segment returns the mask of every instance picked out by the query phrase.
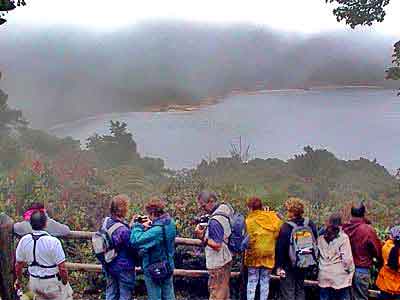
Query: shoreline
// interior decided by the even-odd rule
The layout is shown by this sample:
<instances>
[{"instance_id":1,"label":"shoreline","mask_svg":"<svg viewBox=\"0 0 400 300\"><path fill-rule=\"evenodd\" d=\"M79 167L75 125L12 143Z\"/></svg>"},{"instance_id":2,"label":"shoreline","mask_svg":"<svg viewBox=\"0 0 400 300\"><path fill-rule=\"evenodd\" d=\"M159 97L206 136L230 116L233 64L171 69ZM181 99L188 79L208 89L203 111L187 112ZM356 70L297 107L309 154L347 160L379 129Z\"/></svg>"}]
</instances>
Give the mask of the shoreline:
<instances>
[{"instance_id":1,"label":"shoreline","mask_svg":"<svg viewBox=\"0 0 400 300\"><path fill-rule=\"evenodd\" d=\"M229 92L224 95L216 96L211 96L204 99L200 99L198 103L194 104L171 104L155 106L150 106L148 110L142 110L145 112L191 112L196 111L204 107L215 105L219 103L224 99L232 96L249 95L258 95L279 92L302 92L322 90L354 89L385 89L385 87L376 85L328 85L326 86L317 86L301 88L270 89L266 89L246 90L235 89Z\"/></svg>"},{"instance_id":2,"label":"shoreline","mask_svg":"<svg viewBox=\"0 0 400 300\"><path fill-rule=\"evenodd\" d=\"M385 87L376 85L329 85L325 86L318 86L299 88L267 89L263 88L252 90L245 90L235 89L223 95L216 96L212 96L199 100L198 103L192 104L171 104L154 106L150 106L141 110L134 110L126 112L114 112L94 114L86 117L56 124L44 130L50 133L69 124L88 121L114 114L143 112L160 113L188 113L197 111L203 108L219 104L228 97L246 95L259 95L272 93L293 92L303 92L323 90L355 89L367 89L378 90L385 89Z\"/></svg>"}]
</instances>

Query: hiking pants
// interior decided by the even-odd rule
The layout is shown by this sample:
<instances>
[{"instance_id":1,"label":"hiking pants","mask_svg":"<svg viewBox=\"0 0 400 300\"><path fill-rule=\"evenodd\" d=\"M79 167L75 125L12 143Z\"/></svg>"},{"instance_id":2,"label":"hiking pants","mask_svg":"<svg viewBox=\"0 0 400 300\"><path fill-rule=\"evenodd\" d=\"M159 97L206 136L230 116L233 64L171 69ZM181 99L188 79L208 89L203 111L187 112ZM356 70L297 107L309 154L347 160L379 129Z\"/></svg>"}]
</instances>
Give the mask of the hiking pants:
<instances>
[{"instance_id":1,"label":"hiking pants","mask_svg":"<svg viewBox=\"0 0 400 300\"><path fill-rule=\"evenodd\" d=\"M270 275L271 271L269 269L261 267L248 267L248 271L247 294L247 300L254 300L257 286L259 282L260 284L260 298L261 300L268 299L269 291Z\"/></svg>"},{"instance_id":2,"label":"hiking pants","mask_svg":"<svg viewBox=\"0 0 400 300\"><path fill-rule=\"evenodd\" d=\"M221 267L216 269L212 269L208 270L209 272L209 278L208 285L209 291L210 297L209 295L209 300L226 300L230 299L230 277L231 273L232 261Z\"/></svg>"},{"instance_id":3,"label":"hiking pants","mask_svg":"<svg viewBox=\"0 0 400 300\"><path fill-rule=\"evenodd\" d=\"M286 270L286 277L281 279L280 284L280 290L281 300L305 300L304 279L304 273L299 270Z\"/></svg>"},{"instance_id":4,"label":"hiking pants","mask_svg":"<svg viewBox=\"0 0 400 300\"><path fill-rule=\"evenodd\" d=\"M50 299L55 300L72 300L73 291L69 283L67 285L63 285L61 281L56 278L46 279L42 279L30 277L29 282L29 288L31 292L35 295L35 300L46 300Z\"/></svg>"},{"instance_id":5,"label":"hiking pants","mask_svg":"<svg viewBox=\"0 0 400 300\"><path fill-rule=\"evenodd\" d=\"M352 290L353 294L353 299L356 300L367 300L369 299L369 295L368 291L371 278L370 271L368 268L357 268L356 266L355 274L354 274Z\"/></svg>"}]
</instances>

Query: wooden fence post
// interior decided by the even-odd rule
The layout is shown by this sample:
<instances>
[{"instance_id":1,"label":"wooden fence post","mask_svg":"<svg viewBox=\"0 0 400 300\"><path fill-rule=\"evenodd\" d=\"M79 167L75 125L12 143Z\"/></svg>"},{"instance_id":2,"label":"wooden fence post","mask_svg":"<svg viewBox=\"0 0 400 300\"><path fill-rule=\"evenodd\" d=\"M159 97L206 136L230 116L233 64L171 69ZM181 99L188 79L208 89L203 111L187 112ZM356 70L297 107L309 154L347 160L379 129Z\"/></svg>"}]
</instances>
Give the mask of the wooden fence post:
<instances>
[{"instance_id":1,"label":"wooden fence post","mask_svg":"<svg viewBox=\"0 0 400 300\"><path fill-rule=\"evenodd\" d=\"M14 253L13 230L13 221L10 217L3 213L0 213L0 298L3 300L15 300L14 285Z\"/></svg>"}]
</instances>

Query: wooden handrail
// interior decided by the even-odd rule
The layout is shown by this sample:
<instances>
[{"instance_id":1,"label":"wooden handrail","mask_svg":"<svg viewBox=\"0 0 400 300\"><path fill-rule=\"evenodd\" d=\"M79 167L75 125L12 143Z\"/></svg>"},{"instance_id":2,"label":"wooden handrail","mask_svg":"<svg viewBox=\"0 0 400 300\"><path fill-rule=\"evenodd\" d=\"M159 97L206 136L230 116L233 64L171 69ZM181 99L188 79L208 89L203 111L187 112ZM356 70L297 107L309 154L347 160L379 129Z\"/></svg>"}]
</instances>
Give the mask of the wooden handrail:
<instances>
[{"instance_id":1,"label":"wooden handrail","mask_svg":"<svg viewBox=\"0 0 400 300\"><path fill-rule=\"evenodd\" d=\"M84 240L90 240L95 232L81 231L71 231L70 235L66 236L67 237L62 237L62 239ZM202 242L198 239L186 238L181 237L177 237L175 241L177 245L198 246L202 246Z\"/></svg>"},{"instance_id":2,"label":"wooden handrail","mask_svg":"<svg viewBox=\"0 0 400 300\"><path fill-rule=\"evenodd\" d=\"M102 272L102 266L97 264L72 263L66 263L67 269L72 271L95 272L97 273ZM178 269L174 269L174 276L183 277L195 278L204 277L208 276L208 270L194 270ZM308 286L317 287L319 282L311 280L305 280L305 285ZM372 298L378 298L379 294L379 291L373 290L369 290L369 296ZM231 272L231 278L240 277L240 272ZM276 275L271 275L271 279L276 280L280 280L280 277ZM140 273L142 272L141 268L136 268L136 272Z\"/></svg>"},{"instance_id":3,"label":"wooden handrail","mask_svg":"<svg viewBox=\"0 0 400 300\"><path fill-rule=\"evenodd\" d=\"M94 272L98 273L102 272L102 266L98 264L72 263L66 263L67 269L71 271L88 272ZM192 278L207 277L209 272L206 270L198 270L174 269L174 275L180 277L188 277ZM71 231L70 235L61 238L63 239L82 240L90 240L95 232L81 231ZM176 237L176 245L197 246L202 246L202 242L198 239L185 238L181 237ZM318 286L318 281L305 280L305 286ZM372 298L377 298L379 295L379 291L370 290L368 295ZM232 278L240 276L240 272L232 272L231 274ZM271 275L272 280L280 280L280 277L275 275ZM13 247L10 243L7 248L13 251ZM135 268L138 273L142 272L141 268ZM4 261L2 262L9 261L8 259ZM13 282L8 280L7 282Z\"/></svg>"}]
</instances>

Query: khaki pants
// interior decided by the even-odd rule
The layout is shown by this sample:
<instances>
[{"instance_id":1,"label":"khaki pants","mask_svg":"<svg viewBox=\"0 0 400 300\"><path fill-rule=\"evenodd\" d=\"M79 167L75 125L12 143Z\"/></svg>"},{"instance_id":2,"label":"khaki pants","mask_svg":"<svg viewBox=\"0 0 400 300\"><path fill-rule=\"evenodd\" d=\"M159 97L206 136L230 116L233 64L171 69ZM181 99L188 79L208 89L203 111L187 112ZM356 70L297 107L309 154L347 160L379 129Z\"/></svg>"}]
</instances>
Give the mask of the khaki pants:
<instances>
[{"instance_id":1,"label":"khaki pants","mask_svg":"<svg viewBox=\"0 0 400 300\"><path fill-rule=\"evenodd\" d=\"M209 291L210 297L209 295L209 300L228 300L230 297L230 279L232 263L231 261L222 267L216 269L212 269L208 270L209 272L209 278L208 285Z\"/></svg>"},{"instance_id":2,"label":"khaki pants","mask_svg":"<svg viewBox=\"0 0 400 300\"><path fill-rule=\"evenodd\" d=\"M35 295L34 300L72 300L73 291L69 283L65 285L60 281L56 278L46 279L42 279L30 277L29 282L29 287L30 291Z\"/></svg>"}]
</instances>

